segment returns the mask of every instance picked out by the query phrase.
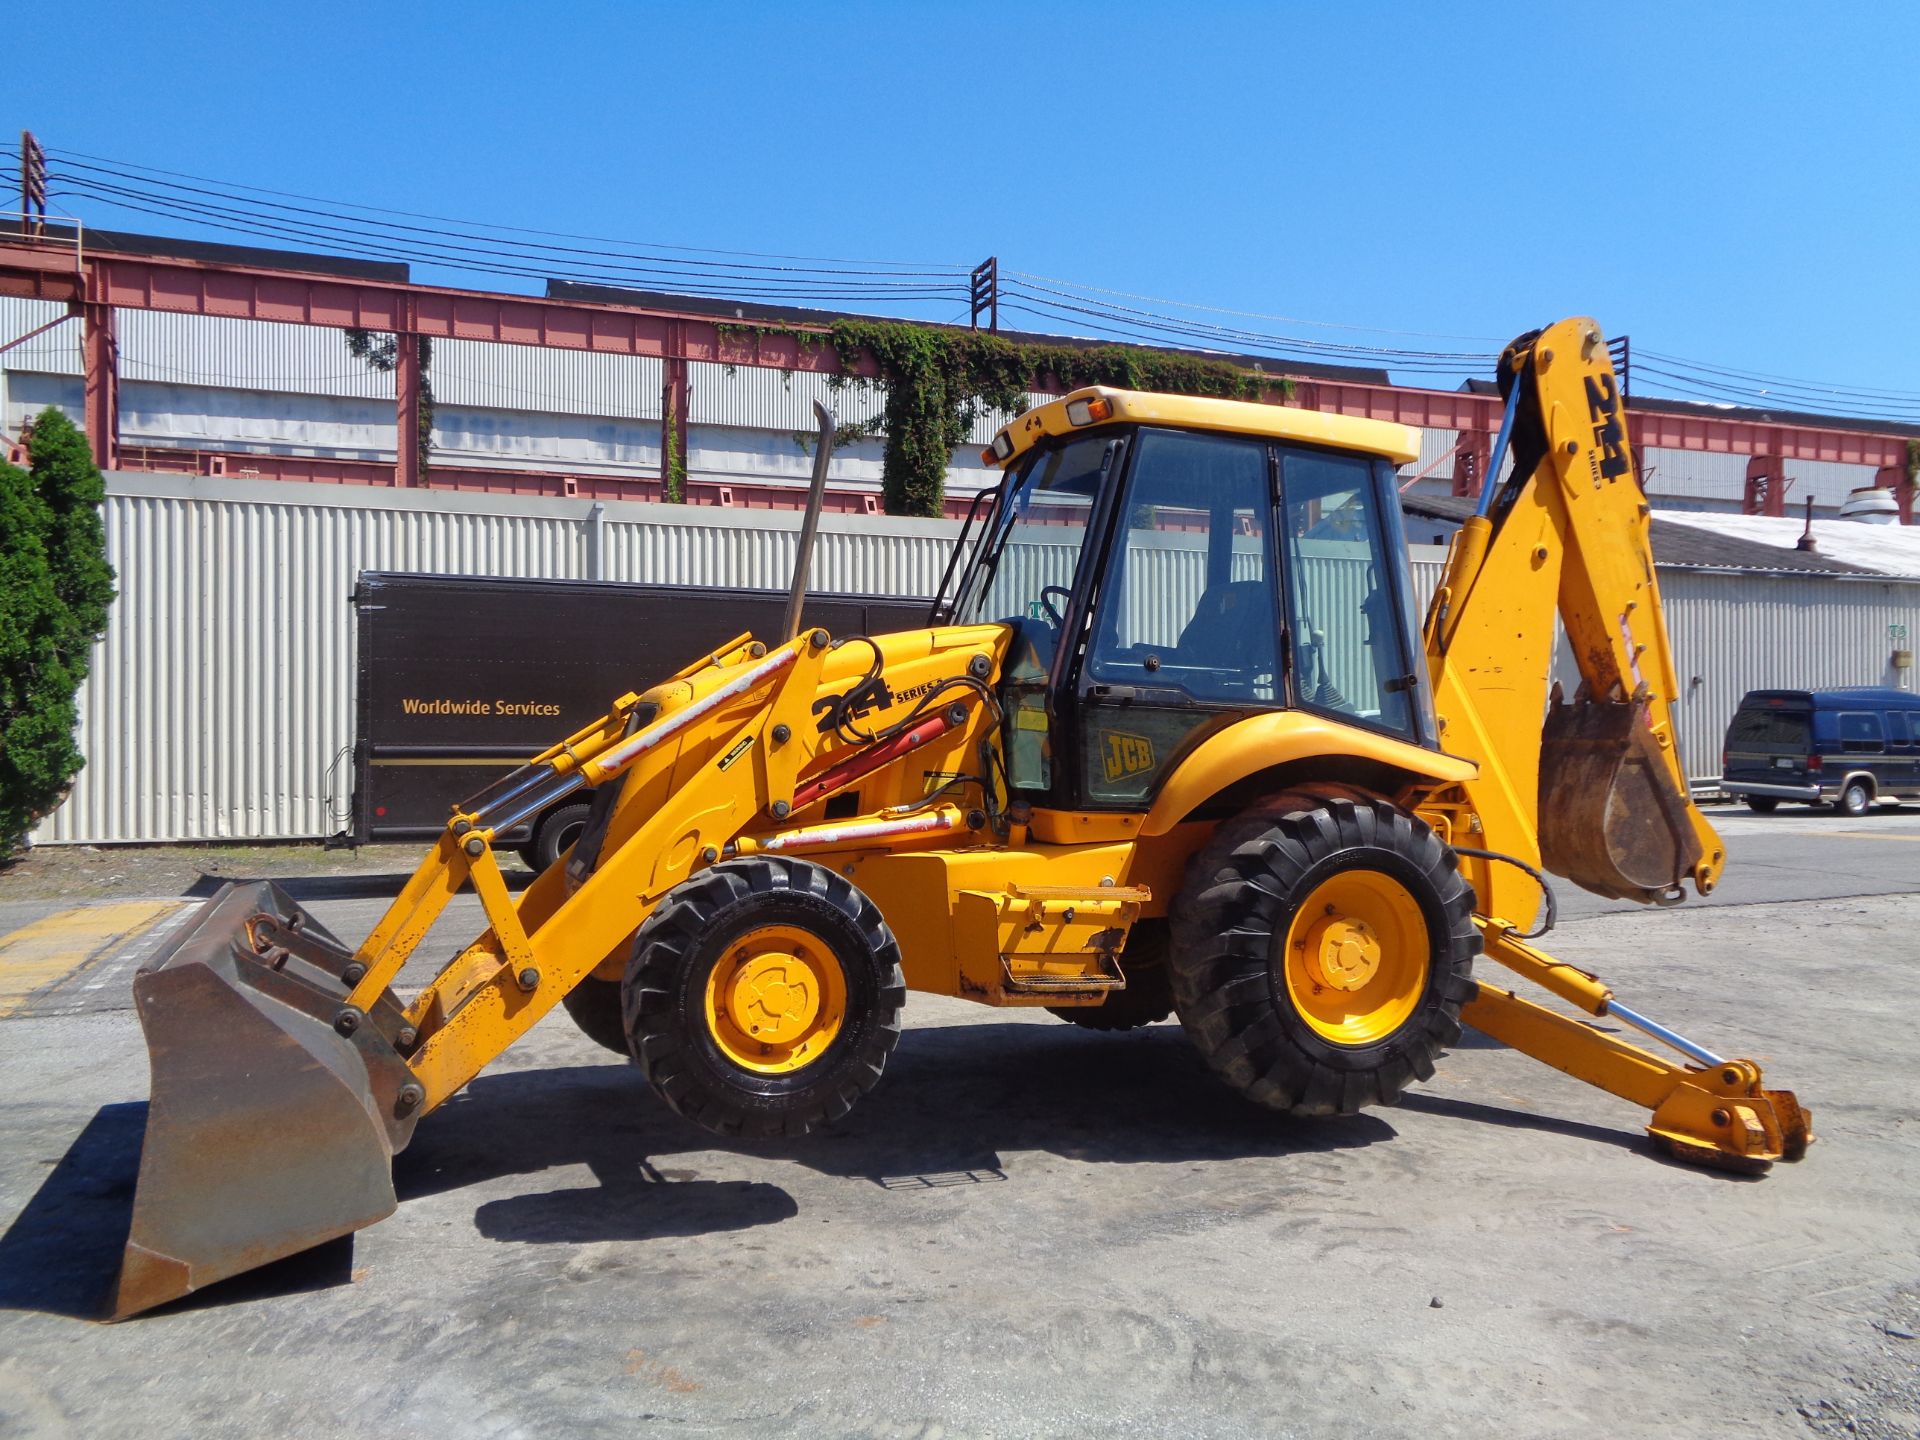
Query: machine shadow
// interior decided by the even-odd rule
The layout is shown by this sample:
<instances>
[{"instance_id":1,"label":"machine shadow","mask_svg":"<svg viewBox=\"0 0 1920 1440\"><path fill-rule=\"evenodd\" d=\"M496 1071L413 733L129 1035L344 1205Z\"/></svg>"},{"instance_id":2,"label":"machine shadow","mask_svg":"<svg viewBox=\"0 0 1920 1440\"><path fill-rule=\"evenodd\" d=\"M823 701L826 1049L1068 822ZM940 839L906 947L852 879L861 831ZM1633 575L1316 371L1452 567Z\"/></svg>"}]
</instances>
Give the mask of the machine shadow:
<instances>
[{"instance_id":1,"label":"machine shadow","mask_svg":"<svg viewBox=\"0 0 1920 1440\"><path fill-rule=\"evenodd\" d=\"M142 1101L107 1105L98 1110L68 1148L0 1240L0 1309L36 1311L85 1319L98 1318L107 1312L129 1229L147 1105Z\"/></svg>"},{"instance_id":2,"label":"machine shadow","mask_svg":"<svg viewBox=\"0 0 1920 1440\"><path fill-rule=\"evenodd\" d=\"M1413 1091L1399 1101L1399 1108L1438 1117L1468 1121L1475 1125L1487 1125L1553 1134L1635 1151L1654 1152L1638 1132L1629 1132L1589 1123Z\"/></svg>"},{"instance_id":3,"label":"machine shadow","mask_svg":"<svg viewBox=\"0 0 1920 1440\"><path fill-rule=\"evenodd\" d=\"M142 1100L103 1106L89 1121L0 1240L0 1310L32 1311L97 1321L109 1313L129 1232L148 1104ZM160 1314L226 1305L325 1288L348 1281L351 1271L352 1237L344 1237L207 1287L150 1313Z\"/></svg>"},{"instance_id":4,"label":"machine shadow","mask_svg":"<svg viewBox=\"0 0 1920 1440\"><path fill-rule=\"evenodd\" d=\"M505 1242L582 1244L611 1241L631 1242L748 1229L797 1216L799 1207L790 1194L774 1184L747 1181L725 1182L673 1177L643 1162L621 1166L593 1165L598 1186L569 1188L484 1202L475 1211L475 1228L486 1238Z\"/></svg>"},{"instance_id":5,"label":"machine shadow","mask_svg":"<svg viewBox=\"0 0 1920 1440\"><path fill-rule=\"evenodd\" d=\"M898 1189L1005 1179L1008 1153L1038 1151L1090 1163L1178 1164L1265 1156L1283 1163L1289 1156L1363 1146L1395 1135L1378 1113L1310 1122L1278 1116L1235 1097L1208 1074L1177 1026L1165 1025L1116 1037L1029 1023L988 1023L910 1030L880 1084L844 1121L797 1140L744 1141L712 1136L669 1111L633 1069L613 1058L605 1065L517 1071L481 1077L422 1124L394 1167L401 1202L511 1176L584 1163L601 1185L486 1202L475 1214L481 1232L502 1240L583 1241L693 1233L770 1223L797 1212L791 1197L773 1185L700 1181L663 1157L717 1150L791 1160L822 1173Z\"/></svg>"}]
</instances>

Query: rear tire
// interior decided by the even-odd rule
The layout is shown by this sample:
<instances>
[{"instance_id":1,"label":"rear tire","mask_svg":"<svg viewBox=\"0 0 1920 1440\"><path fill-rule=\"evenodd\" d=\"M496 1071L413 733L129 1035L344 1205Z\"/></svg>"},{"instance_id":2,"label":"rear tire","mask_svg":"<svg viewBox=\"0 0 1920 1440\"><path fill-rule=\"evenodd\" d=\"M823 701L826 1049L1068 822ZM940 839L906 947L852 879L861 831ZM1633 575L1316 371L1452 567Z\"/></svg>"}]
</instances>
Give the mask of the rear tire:
<instances>
[{"instance_id":1,"label":"rear tire","mask_svg":"<svg viewBox=\"0 0 1920 1440\"><path fill-rule=\"evenodd\" d=\"M1415 1079L1430 1079L1440 1052L1458 1039L1460 1006L1472 995L1471 965L1481 943L1472 923L1474 899L1452 852L1423 822L1384 800L1279 796L1222 825L1193 861L1172 915L1171 977L1177 1013L1208 1065L1231 1087L1266 1107L1299 1115L1351 1114L1369 1105L1393 1103Z\"/></svg>"},{"instance_id":2,"label":"rear tire","mask_svg":"<svg viewBox=\"0 0 1920 1440\"><path fill-rule=\"evenodd\" d=\"M1745 806L1751 811L1760 814L1770 814L1776 811L1780 802L1777 797L1750 794L1744 797Z\"/></svg>"},{"instance_id":3,"label":"rear tire","mask_svg":"<svg viewBox=\"0 0 1920 1440\"><path fill-rule=\"evenodd\" d=\"M1870 810L1873 798L1871 789L1865 781L1856 779L1848 782L1835 802L1835 809L1851 817L1865 816Z\"/></svg>"},{"instance_id":4,"label":"rear tire","mask_svg":"<svg viewBox=\"0 0 1920 1440\"><path fill-rule=\"evenodd\" d=\"M899 1036L905 989L896 940L873 902L838 873L807 861L767 855L714 865L674 888L638 931L622 990L627 1046L656 1090L675 1111L718 1134L749 1137L796 1136L842 1116L876 1083Z\"/></svg>"},{"instance_id":5,"label":"rear tire","mask_svg":"<svg viewBox=\"0 0 1920 1440\"><path fill-rule=\"evenodd\" d=\"M622 1011L621 983L588 976L563 998L562 1004L578 1028L593 1041L625 1057L630 1056Z\"/></svg>"},{"instance_id":6,"label":"rear tire","mask_svg":"<svg viewBox=\"0 0 1920 1440\"><path fill-rule=\"evenodd\" d=\"M1120 961L1128 982L1125 989L1109 993L1099 1005L1047 1007L1050 1014L1081 1028L1103 1032L1124 1032L1162 1021L1173 1013L1174 1005L1167 959L1169 943L1166 921L1142 920L1135 923Z\"/></svg>"}]
</instances>

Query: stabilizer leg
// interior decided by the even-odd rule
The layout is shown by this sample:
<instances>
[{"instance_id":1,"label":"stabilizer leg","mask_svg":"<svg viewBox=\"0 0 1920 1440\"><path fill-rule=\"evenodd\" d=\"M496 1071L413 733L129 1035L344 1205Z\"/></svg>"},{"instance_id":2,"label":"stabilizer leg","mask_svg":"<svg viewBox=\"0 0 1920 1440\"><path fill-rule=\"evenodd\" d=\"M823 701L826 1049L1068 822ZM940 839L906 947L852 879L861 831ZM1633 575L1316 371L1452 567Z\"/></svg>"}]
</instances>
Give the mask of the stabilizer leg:
<instances>
[{"instance_id":1,"label":"stabilizer leg","mask_svg":"<svg viewBox=\"0 0 1920 1440\"><path fill-rule=\"evenodd\" d=\"M1483 983L1462 1009L1462 1020L1484 1033L1567 1074L1652 1111L1648 1133L1679 1159L1745 1173L1761 1173L1777 1160L1798 1161L1813 1139L1809 1115L1789 1091L1763 1089L1760 1066L1748 1060L1730 1060L1702 1070L1683 1067L1574 1019Z\"/></svg>"}]
</instances>

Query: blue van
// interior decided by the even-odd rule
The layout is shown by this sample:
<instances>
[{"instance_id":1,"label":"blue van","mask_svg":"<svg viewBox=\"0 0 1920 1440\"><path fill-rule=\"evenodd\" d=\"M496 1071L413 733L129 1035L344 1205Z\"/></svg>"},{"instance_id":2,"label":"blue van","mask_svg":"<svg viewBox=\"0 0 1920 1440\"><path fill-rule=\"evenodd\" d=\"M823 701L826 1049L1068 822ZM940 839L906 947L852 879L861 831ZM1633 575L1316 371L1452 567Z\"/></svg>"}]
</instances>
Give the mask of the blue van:
<instances>
[{"instance_id":1,"label":"blue van","mask_svg":"<svg viewBox=\"0 0 1920 1440\"><path fill-rule=\"evenodd\" d=\"M1772 812L1783 799L1814 804L1829 802L1848 815L1863 815L1875 801L1920 798L1920 694L1876 686L1827 690L1761 690L1747 693L1730 723L1723 750L1722 787L1758 813Z\"/></svg>"}]
</instances>

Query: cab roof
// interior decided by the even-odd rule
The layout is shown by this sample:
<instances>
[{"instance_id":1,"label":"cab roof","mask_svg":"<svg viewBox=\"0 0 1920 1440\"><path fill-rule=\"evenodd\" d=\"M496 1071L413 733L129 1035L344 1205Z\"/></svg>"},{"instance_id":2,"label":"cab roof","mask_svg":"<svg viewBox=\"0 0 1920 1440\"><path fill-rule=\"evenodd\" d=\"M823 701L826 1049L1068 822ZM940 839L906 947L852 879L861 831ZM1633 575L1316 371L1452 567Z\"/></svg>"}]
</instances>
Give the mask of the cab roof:
<instances>
[{"instance_id":1,"label":"cab roof","mask_svg":"<svg viewBox=\"0 0 1920 1440\"><path fill-rule=\"evenodd\" d=\"M1142 392L1095 386L1082 388L1023 413L999 432L988 452L989 463L1003 466L1018 458L1045 437L1084 432L1118 424L1145 423L1310 443L1383 457L1403 465L1419 457L1420 431L1402 424L1248 401ZM1068 413L1086 414L1094 400L1105 400L1109 413L1077 423Z\"/></svg>"}]
</instances>

